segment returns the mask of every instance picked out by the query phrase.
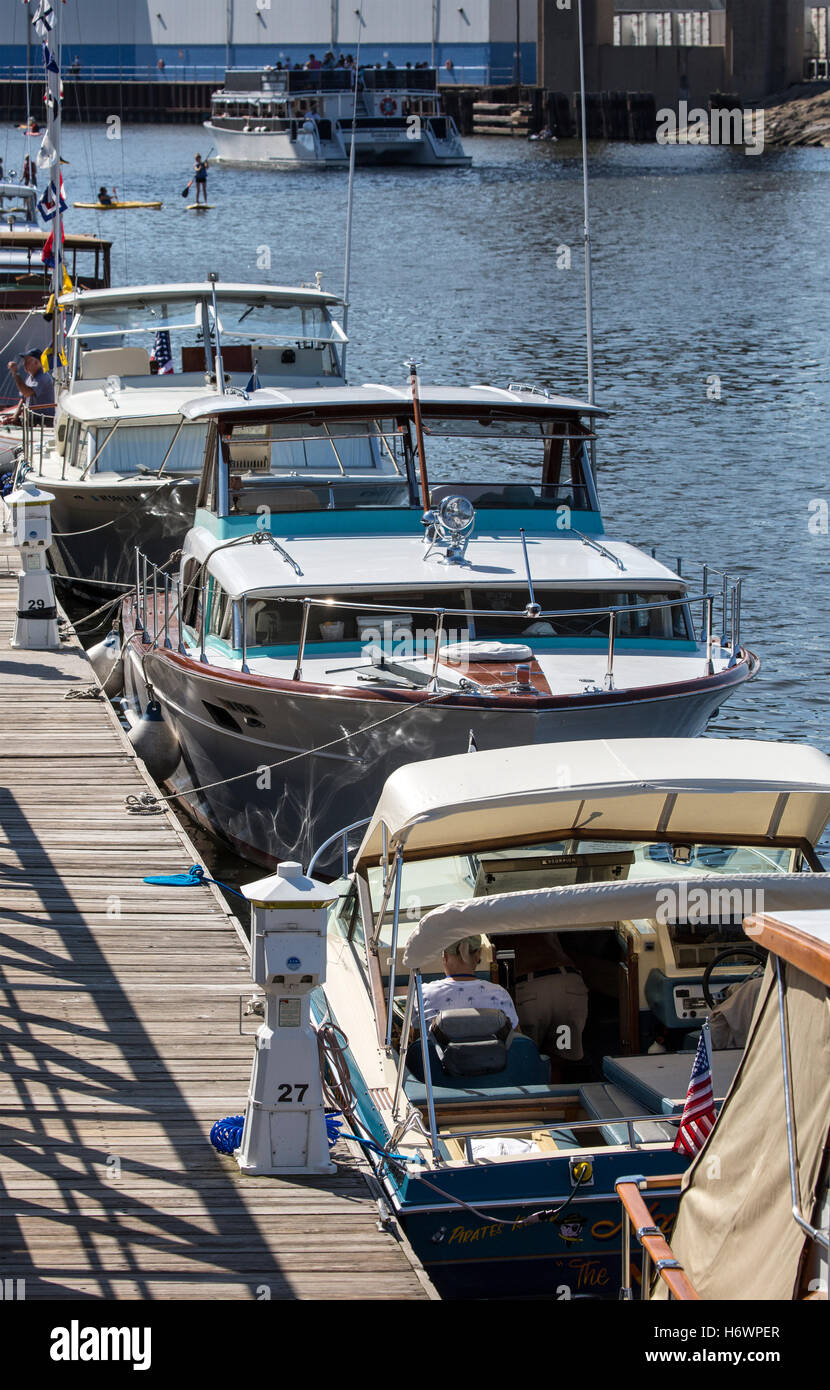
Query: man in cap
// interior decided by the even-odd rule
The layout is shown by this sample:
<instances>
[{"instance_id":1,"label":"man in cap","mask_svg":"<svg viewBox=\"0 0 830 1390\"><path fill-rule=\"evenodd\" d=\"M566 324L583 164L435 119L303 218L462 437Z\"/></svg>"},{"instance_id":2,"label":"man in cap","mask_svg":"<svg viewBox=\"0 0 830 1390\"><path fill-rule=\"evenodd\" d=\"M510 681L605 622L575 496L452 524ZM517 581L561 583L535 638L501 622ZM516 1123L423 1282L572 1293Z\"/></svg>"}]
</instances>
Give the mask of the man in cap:
<instances>
[{"instance_id":1,"label":"man in cap","mask_svg":"<svg viewBox=\"0 0 830 1390\"><path fill-rule=\"evenodd\" d=\"M26 349L17 360L10 361L7 365L21 398L9 422L16 424L21 415L24 404L28 404L31 410L50 420L54 417L54 385L52 377L42 366L40 350L34 345ZM25 379L20 375L19 364L21 364L26 374Z\"/></svg>"}]
</instances>

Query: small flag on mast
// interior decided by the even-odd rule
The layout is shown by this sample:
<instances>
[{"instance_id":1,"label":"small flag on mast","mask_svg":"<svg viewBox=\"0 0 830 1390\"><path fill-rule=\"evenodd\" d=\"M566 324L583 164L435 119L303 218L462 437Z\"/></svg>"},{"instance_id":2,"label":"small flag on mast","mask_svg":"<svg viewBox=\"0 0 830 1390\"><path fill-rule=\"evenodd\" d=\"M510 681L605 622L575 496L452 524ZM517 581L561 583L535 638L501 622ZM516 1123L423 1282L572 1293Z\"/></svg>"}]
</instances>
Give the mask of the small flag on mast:
<instances>
[{"instance_id":1,"label":"small flag on mast","mask_svg":"<svg viewBox=\"0 0 830 1390\"><path fill-rule=\"evenodd\" d=\"M716 1117L712 1080L711 1045L709 1024L707 1019L703 1024L676 1139L673 1149L694 1157L703 1146L714 1125Z\"/></svg>"}]
</instances>

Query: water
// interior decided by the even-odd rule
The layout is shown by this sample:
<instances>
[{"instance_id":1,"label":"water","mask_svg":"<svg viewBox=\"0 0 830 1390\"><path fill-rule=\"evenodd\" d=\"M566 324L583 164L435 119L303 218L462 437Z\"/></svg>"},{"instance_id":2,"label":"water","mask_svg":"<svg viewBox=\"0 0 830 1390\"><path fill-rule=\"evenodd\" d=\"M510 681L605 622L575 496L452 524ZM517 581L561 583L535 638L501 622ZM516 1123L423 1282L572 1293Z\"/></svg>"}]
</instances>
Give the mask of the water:
<instances>
[{"instance_id":1,"label":"water","mask_svg":"<svg viewBox=\"0 0 830 1390\"><path fill-rule=\"evenodd\" d=\"M727 703L711 727L713 734L810 742L829 752L830 536L809 533L810 502L830 495L826 438L830 367L830 326L824 282L830 202L830 150L792 150L753 157L723 148L605 145L590 151L597 401L611 412L598 438L600 494L610 534L654 545L667 560L682 554L745 575L742 638L763 660L760 675ZM532 381L578 395L586 390L581 165L576 147L478 138L465 142L475 161L472 170L358 170L355 192L348 371L351 381L405 382L404 359L415 356L424 381L485 382ZM68 200L91 198L101 182L132 198L164 198L161 212L71 212L67 226L112 237L114 282L199 278L212 269L223 278L307 282L321 269L325 288L342 290L347 176L343 173L210 168L208 215L185 214L182 195L197 147L205 155L209 138L195 127L130 127L121 141L107 140L104 126L64 130ZM0 128L8 169L22 137Z\"/></svg>"}]
</instances>

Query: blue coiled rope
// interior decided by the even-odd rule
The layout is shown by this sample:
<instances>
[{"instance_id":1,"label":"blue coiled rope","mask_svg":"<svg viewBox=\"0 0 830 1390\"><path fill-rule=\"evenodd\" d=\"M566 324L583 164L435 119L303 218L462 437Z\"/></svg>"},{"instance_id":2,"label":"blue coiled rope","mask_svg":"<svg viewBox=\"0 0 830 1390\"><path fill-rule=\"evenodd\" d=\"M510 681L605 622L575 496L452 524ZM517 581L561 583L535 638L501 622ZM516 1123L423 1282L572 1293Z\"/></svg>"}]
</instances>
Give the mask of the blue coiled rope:
<instances>
[{"instance_id":1,"label":"blue coiled rope","mask_svg":"<svg viewBox=\"0 0 830 1390\"><path fill-rule=\"evenodd\" d=\"M220 1153L232 1154L241 1146L244 1123L244 1115L227 1117L215 1123L210 1130L210 1142ZM327 1112L325 1118L327 1138L330 1148L334 1147L340 1137L340 1127L343 1123L343 1115L340 1111ZM356 1137L349 1135L344 1137Z\"/></svg>"},{"instance_id":2,"label":"blue coiled rope","mask_svg":"<svg viewBox=\"0 0 830 1390\"><path fill-rule=\"evenodd\" d=\"M210 1130L210 1142L220 1153L231 1154L241 1145L244 1122L244 1115L229 1116L215 1123Z\"/></svg>"},{"instance_id":3,"label":"blue coiled rope","mask_svg":"<svg viewBox=\"0 0 830 1390\"><path fill-rule=\"evenodd\" d=\"M203 867L195 863L186 873L156 875L145 877L143 881L149 884L186 887L199 886L206 884L213 884L222 888L226 891L241 897L246 896L238 890L220 881L207 876Z\"/></svg>"}]
</instances>

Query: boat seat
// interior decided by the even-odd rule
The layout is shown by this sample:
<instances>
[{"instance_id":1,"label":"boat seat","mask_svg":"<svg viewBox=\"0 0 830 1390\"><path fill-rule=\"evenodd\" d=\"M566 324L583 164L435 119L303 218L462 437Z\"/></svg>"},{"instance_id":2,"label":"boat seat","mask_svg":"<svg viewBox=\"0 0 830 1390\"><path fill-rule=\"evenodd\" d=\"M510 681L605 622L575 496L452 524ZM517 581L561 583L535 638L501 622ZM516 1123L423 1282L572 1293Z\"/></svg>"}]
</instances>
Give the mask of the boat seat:
<instances>
[{"instance_id":1,"label":"boat seat","mask_svg":"<svg viewBox=\"0 0 830 1390\"><path fill-rule=\"evenodd\" d=\"M432 1085L447 1090L465 1092L467 1083L486 1094L497 1088L500 1098L506 1098L506 1092L515 1090L522 1096L530 1088L541 1087L546 1090L549 1077L549 1059L541 1057L534 1042L525 1035L510 1031L509 1022L500 1010L446 1010L434 1020L428 1036L428 1050ZM419 1038L410 1043L407 1053L407 1070L424 1087L422 1044Z\"/></svg>"},{"instance_id":2,"label":"boat seat","mask_svg":"<svg viewBox=\"0 0 830 1390\"><path fill-rule=\"evenodd\" d=\"M589 1083L580 1087L578 1096L589 1118L600 1120L612 1120L629 1115L642 1113L636 1098L619 1087L606 1083ZM676 1128L667 1122L656 1119L652 1122L641 1122L634 1126L634 1133L639 1142L652 1142L673 1141L676 1136ZM598 1126L607 1144L624 1145L629 1143L628 1125L609 1123Z\"/></svg>"},{"instance_id":3,"label":"boat seat","mask_svg":"<svg viewBox=\"0 0 830 1390\"><path fill-rule=\"evenodd\" d=\"M81 379L88 380L105 379L110 376L147 376L151 375L148 350L139 346L126 346L84 351L81 355Z\"/></svg>"},{"instance_id":4,"label":"boat seat","mask_svg":"<svg viewBox=\"0 0 830 1390\"><path fill-rule=\"evenodd\" d=\"M574 1094L572 1087L557 1088L548 1084L509 1084L495 1085L496 1078L468 1079L469 1085L443 1085L433 1084L433 1095L436 1107L491 1101L508 1102L533 1100L549 1102L556 1099L558 1095L571 1100ZM427 1104L427 1093L425 1084L414 1076L407 1066L404 1075L404 1090L412 1105L424 1109Z\"/></svg>"},{"instance_id":5,"label":"boat seat","mask_svg":"<svg viewBox=\"0 0 830 1390\"><path fill-rule=\"evenodd\" d=\"M626 1057L604 1057L602 1067L604 1078L614 1086L618 1086L635 1101L640 1113L675 1114L682 1112L690 1077L693 1058L689 1052ZM723 1049L712 1053L712 1076L715 1101L719 1106L729 1089L743 1055L742 1049Z\"/></svg>"}]
</instances>

